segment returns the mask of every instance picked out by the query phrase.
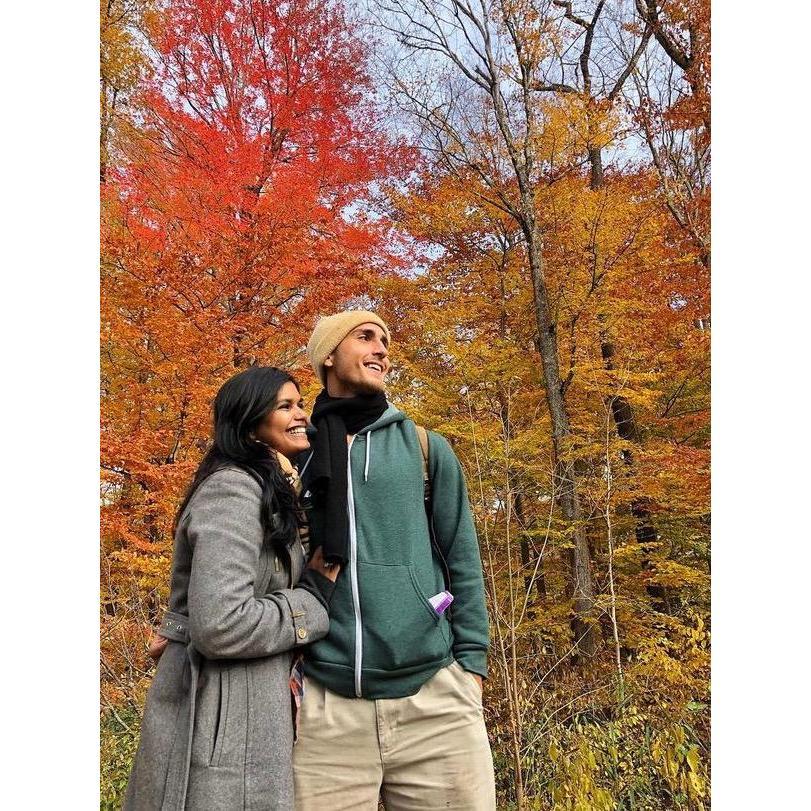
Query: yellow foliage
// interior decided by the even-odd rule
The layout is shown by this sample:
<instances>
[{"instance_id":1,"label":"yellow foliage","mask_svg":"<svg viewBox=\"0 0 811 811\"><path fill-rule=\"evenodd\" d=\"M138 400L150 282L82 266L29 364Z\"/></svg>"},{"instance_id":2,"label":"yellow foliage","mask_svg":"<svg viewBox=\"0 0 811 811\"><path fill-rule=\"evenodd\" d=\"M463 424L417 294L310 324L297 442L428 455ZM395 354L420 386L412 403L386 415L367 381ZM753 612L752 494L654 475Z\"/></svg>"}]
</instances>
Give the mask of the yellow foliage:
<instances>
[{"instance_id":1,"label":"yellow foliage","mask_svg":"<svg viewBox=\"0 0 811 811\"><path fill-rule=\"evenodd\" d=\"M542 108L543 125L533 145L539 159L553 165L568 165L579 160L590 150L607 148L616 138L618 130L622 122L615 105L580 94L566 93L545 102Z\"/></svg>"}]
</instances>

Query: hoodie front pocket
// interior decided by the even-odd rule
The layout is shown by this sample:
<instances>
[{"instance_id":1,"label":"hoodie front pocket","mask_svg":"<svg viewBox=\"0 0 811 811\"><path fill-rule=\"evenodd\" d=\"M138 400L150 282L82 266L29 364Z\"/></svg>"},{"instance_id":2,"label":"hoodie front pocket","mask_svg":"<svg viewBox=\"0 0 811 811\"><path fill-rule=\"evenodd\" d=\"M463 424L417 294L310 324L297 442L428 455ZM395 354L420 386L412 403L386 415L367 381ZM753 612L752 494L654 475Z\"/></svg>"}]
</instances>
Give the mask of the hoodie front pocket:
<instances>
[{"instance_id":1,"label":"hoodie front pocket","mask_svg":"<svg viewBox=\"0 0 811 811\"><path fill-rule=\"evenodd\" d=\"M386 670L406 669L442 659L448 655L449 646L448 639L443 631L441 619L427 601L409 565L386 565L358 562L358 574L363 631L363 667Z\"/></svg>"}]
</instances>

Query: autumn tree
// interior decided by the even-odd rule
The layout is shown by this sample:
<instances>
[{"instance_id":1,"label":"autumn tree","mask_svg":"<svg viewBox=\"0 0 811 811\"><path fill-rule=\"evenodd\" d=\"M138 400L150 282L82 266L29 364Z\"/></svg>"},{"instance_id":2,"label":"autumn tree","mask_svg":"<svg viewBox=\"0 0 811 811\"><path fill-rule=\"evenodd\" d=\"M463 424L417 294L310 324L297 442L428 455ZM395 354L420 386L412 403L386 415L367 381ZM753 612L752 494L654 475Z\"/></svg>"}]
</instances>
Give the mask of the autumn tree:
<instances>
[{"instance_id":1,"label":"autumn tree","mask_svg":"<svg viewBox=\"0 0 811 811\"><path fill-rule=\"evenodd\" d=\"M545 26L535 23L525 33L526 38L544 36L544 30L557 34L548 38L555 57L541 63L534 89L555 99L575 132L575 150L578 142L588 165L589 188L596 198L596 207L605 210L614 204L614 190L606 188L603 151L616 142L622 122L621 109L624 88L635 71L654 31L654 24L645 17L640 21L628 14L622 3L614 5L598 0L591 9L575 10L569 0L552 0ZM618 435L631 444L638 443L639 429L633 407L627 397L614 391L607 401ZM582 248L591 258L594 270L587 294L595 293L606 274L597 270L605 258L597 227L583 228ZM647 559L657 538L649 508L639 501L632 506L637 522L636 535ZM608 313L604 311L598 315L601 324L600 351L607 370L611 371L615 365L616 346ZM622 206L624 183L617 189L616 201ZM634 464L630 448L623 453L626 464ZM662 597L661 587L651 585L651 592ZM634 237L626 231L625 239ZM566 331L573 336L574 328Z\"/></svg>"}]
</instances>

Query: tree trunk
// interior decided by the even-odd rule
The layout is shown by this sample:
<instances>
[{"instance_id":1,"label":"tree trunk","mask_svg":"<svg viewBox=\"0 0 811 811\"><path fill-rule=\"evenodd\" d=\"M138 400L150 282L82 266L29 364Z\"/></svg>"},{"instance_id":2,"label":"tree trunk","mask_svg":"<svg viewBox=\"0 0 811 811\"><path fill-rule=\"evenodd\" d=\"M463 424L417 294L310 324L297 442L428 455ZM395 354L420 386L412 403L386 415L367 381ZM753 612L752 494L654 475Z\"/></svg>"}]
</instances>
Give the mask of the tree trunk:
<instances>
[{"instance_id":1,"label":"tree trunk","mask_svg":"<svg viewBox=\"0 0 811 811\"><path fill-rule=\"evenodd\" d=\"M588 155L590 166L590 189L596 190L602 187L604 183L604 176L601 149L598 148L589 149Z\"/></svg>"},{"instance_id":2,"label":"tree trunk","mask_svg":"<svg viewBox=\"0 0 811 811\"><path fill-rule=\"evenodd\" d=\"M550 316L540 248L540 237L532 220L528 232L527 247L533 290L535 314L547 402L551 418L555 492L557 501L567 525L571 526L573 547L569 553L570 595L573 601L574 616L571 624L574 637L575 654L590 656L597 650L599 629L594 620L594 593L588 547L576 485L574 463L571 457L571 429L565 403L559 369L556 327ZM523 206L525 211L532 211L531 204Z\"/></svg>"},{"instance_id":3,"label":"tree trunk","mask_svg":"<svg viewBox=\"0 0 811 811\"><path fill-rule=\"evenodd\" d=\"M650 557L654 550L654 545L658 540L658 533L652 521L651 513L644 499L635 499L631 505L631 510L636 521L635 536L642 555L641 566L646 582L646 591L653 601L654 608L660 611L669 612L669 600L664 586L648 582L653 570ZM641 441L632 406L627 399L618 394L609 398L609 404L618 436L625 441L637 444ZM601 354L607 370L614 369L613 361L614 347L604 334L601 338ZM623 450L622 457L627 466L633 471L634 465L633 455L629 450Z\"/></svg>"}]
</instances>

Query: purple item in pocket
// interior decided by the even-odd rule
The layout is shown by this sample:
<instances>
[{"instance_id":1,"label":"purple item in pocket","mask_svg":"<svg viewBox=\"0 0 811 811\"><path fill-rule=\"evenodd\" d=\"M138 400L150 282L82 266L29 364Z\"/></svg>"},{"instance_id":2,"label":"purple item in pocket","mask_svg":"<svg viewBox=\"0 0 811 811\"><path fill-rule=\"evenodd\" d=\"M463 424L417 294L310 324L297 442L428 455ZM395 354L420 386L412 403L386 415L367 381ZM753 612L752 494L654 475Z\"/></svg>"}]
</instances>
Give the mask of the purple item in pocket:
<instances>
[{"instance_id":1,"label":"purple item in pocket","mask_svg":"<svg viewBox=\"0 0 811 811\"><path fill-rule=\"evenodd\" d=\"M454 599L453 595L447 591L443 591L429 598L429 602L436 612L441 615L450 605Z\"/></svg>"}]
</instances>

